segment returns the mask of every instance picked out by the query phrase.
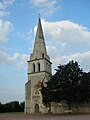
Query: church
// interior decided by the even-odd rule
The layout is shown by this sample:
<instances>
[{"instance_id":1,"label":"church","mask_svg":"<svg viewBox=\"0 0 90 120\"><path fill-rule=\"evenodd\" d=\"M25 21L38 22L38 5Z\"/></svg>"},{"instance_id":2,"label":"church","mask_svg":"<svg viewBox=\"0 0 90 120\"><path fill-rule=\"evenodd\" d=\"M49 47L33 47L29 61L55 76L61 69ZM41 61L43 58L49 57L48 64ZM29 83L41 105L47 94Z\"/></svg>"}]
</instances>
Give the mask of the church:
<instances>
[{"instance_id":1,"label":"church","mask_svg":"<svg viewBox=\"0 0 90 120\"><path fill-rule=\"evenodd\" d=\"M44 83L48 81L49 80L50 80L52 73L52 64L50 60L50 58L47 53L45 42L44 36L42 28L41 20L39 16L38 22L36 34L35 39L33 50L32 54L30 56L30 60L28 62L28 74L27 72L28 77L28 81L25 85L25 113L31 113L29 114L39 113L43 114L48 113L48 108L46 108L43 104L42 100L42 96L41 91L40 93L42 83ZM69 111L67 105L64 103L52 103L51 106L51 112L54 114L65 114L69 112L78 113L77 109L73 107L71 111ZM90 113L90 104L82 104L79 108L79 113Z\"/></svg>"},{"instance_id":2,"label":"church","mask_svg":"<svg viewBox=\"0 0 90 120\"><path fill-rule=\"evenodd\" d=\"M42 82L44 81L45 82L49 80L52 74L52 66L51 68L52 62L51 64L50 58L47 53L45 42L44 36L42 28L41 21L40 17L39 16L38 23L35 39L34 45L33 52L30 56L30 60L28 62L28 81L25 85L25 113L32 113L30 114L39 113L47 113L48 111L48 109L43 105L42 100L42 96L40 91Z\"/></svg>"}]
</instances>

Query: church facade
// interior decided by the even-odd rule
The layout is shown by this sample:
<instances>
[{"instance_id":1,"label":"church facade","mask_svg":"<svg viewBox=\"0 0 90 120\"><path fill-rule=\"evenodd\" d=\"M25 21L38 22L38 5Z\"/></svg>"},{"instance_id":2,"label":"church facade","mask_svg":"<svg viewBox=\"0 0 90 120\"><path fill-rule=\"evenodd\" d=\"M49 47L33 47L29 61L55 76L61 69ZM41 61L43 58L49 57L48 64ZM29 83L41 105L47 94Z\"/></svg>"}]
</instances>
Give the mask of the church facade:
<instances>
[{"instance_id":1,"label":"church facade","mask_svg":"<svg viewBox=\"0 0 90 120\"><path fill-rule=\"evenodd\" d=\"M51 64L50 59L47 53L44 37L42 28L41 21L40 17L39 16L38 23L36 34L34 45L33 52L30 56L30 60L28 62L28 81L25 85L25 113L32 113L30 114L39 113L47 113L48 111L48 109L43 105L42 100L42 96L40 91L42 82L45 82L49 80L51 76L52 70L52 66L51 68L52 62Z\"/></svg>"}]
</instances>

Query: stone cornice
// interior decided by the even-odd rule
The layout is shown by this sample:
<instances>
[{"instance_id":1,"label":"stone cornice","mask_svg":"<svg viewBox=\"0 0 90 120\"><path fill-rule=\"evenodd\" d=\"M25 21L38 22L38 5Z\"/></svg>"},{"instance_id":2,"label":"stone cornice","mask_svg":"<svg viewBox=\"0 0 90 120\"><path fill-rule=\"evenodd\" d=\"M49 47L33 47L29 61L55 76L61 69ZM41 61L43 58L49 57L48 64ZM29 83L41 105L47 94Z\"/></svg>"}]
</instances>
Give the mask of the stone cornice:
<instances>
[{"instance_id":1,"label":"stone cornice","mask_svg":"<svg viewBox=\"0 0 90 120\"><path fill-rule=\"evenodd\" d=\"M45 72L51 75L52 75L52 74L46 71L41 71L37 72L27 73L28 74L35 74Z\"/></svg>"},{"instance_id":2,"label":"stone cornice","mask_svg":"<svg viewBox=\"0 0 90 120\"><path fill-rule=\"evenodd\" d=\"M31 62L44 59L46 60L51 64L52 64L48 59L44 58L38 58L40 59L30 60L26 62Z\"/></svg>"}]
</instances>

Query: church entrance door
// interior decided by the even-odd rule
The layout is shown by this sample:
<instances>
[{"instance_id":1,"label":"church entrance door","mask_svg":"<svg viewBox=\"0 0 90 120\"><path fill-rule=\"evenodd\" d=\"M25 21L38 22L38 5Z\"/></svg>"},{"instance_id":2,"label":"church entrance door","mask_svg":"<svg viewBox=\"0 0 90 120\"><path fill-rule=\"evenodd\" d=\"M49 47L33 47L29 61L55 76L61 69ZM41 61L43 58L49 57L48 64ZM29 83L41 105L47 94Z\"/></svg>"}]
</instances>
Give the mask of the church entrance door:
<instances>
[{"instance_id":1,"label":"church entrance door","mask_svg":"<svg viewBox=\"0 0 90 120\"><path fill-rule=\"evenodd\" d=\"M35 113L39 113L39 105L37 103L35 106Z\"/></svg>"}]
</instances>

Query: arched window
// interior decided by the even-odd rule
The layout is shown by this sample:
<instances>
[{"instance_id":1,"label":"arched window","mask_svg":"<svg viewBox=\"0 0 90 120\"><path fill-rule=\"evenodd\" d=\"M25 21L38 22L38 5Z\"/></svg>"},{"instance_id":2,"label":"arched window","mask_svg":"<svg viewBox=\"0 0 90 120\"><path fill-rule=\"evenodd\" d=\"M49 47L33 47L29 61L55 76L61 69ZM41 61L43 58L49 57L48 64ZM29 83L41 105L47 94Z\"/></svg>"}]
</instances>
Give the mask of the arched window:
<instances>
[{"instance_id":1,"label":"arched window","mask_svg":"<svg viewBox=\"0 0 90 120\"><path fill-rule=\"evenodd\" d=\"M42 58L44 58L44 53L42 53Z\"/></svg>"},{"instance_id":2,"label":"arched window","mask_svg":"<svg viewBox=\"0 0 90 120\"><path fill-rule=\"evenodd\" d=\"M38 71L40 71L40 63L38 63Z\"/></svg>"},{"instance_id":3,"label":"arched window","mask_svg":"<svg viewBox=\"0 0 90 120\"><path fill-rule=\"evenodd\" d=\"M33 62L33 72L35 72L35 64Z\"/></svg>"}]
</instances>

